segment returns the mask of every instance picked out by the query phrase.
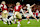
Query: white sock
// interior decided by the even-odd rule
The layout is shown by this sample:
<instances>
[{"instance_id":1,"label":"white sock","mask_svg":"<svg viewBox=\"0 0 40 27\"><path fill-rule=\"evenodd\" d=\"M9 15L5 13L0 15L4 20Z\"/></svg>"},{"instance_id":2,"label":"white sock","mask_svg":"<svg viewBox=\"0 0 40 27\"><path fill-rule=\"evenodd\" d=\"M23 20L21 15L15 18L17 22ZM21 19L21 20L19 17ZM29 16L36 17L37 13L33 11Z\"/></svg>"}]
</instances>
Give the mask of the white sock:
<instances>
[{"instance_id":1,"label":"white sock","mask_svg":"<svg viewBox=\"0 0 40 27\"><path fill-rule=\"evenodd\" d=\"M20 21L18 21L18 26L16 27L20 27L21 23L20 25Z\"/></svg>"},{"instance_id":2,"label":"white sock","mask_svg":"<svg viewBox=\"0 0 40 27\"><path fill-rule=\"evenodd\" d=\"M12 20L11 22L14 24L14 22Z\"/></svg>"},{"instance_id":3,"label":"white sock","mask_svg":"<svg viewBox=\"0 0 40 27\"><path fill-rule=\"evenodd\" d=\"M8 23L4 22L2 23L6 24Z\"/></svg>"},{"instance_id":4,"label":"white sock","mask_svg":"<svg viewBox=\"0 0 40 27\"><path fill-rule=\"evenodd\" d=\"M16 18L14 21L16 22Z\"/></svg>"},{"instance_id":5,"label":"white sock","mask_svg":"<svg viewBox=\"0 0 40 27\"><path fill-rule=\"evenodd\" d=\"M39 22L39 20L36 21Z\"/></svg>"},{"instance_id":6,"label":"white sock","mask_svg":"<svg viewBox=\"0 0 40 27\"><path fill-rule=\"evenodd\" d=\"M20 21L18 21L18 24L20 24Z\"/></svg>"},{"instance_id":7,"label":"white sock","mask_svg":"<svg viewBox=\"0 0 40 27\"><path fill-rule=\"evenodd\" d=\"M8 22L9 24L11 23L9 22Z\"/></svg>"}]
</instances>

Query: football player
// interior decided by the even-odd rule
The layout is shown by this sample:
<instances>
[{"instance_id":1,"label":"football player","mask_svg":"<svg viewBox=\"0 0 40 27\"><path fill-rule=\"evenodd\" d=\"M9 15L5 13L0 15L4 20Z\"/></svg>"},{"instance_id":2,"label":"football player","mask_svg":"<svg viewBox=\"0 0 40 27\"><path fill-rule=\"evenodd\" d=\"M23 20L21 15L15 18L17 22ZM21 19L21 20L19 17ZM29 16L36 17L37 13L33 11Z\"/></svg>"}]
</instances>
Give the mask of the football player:
<instances>
[{"instance_id":1,"label":"football player","mask_svg":"<svg viewBox=\"0 0 40 27\"><path fill-rule=\"evenodd\" d=\"M35 20L39 22L39 20L37 20L37 19L33 14L31 9L33 9L31 8L35 5L34 3L31 7L30 4L26 4L27 8L27 11L24 13L29 12L29 15L27 17L28 21L27 25L28 24L30 23L29 18L31 15L34 19L35 17Z\"/></svg>"},{"instance_id":2,"label":"football player","mask_svg":"<svg viewBox=\"0 0 40 27\"><path fill-rule=\"evenodd\" d=\"M22 5L20 5L20 2L17 2L15 7L14 8L14 14L15 22L17 17L18 21L18 27L20 27L20 23L22 19L22 17L20 13L20 9L22 12L24 16L23 8L22 10Z\"/></svg>"},{"instance_id":3,"label":"football player","mask_svg":"<svg viewBox=\"0 0 40 27\"><path fill-rule=\"evenodd\" d=\"M6 23L7 21L8 14L7 9L6 2L4 1L2 1L0 7L1 9L2 7L2 15L3 23L6 24L8 23Z\"/></svg>"}]
</instances>

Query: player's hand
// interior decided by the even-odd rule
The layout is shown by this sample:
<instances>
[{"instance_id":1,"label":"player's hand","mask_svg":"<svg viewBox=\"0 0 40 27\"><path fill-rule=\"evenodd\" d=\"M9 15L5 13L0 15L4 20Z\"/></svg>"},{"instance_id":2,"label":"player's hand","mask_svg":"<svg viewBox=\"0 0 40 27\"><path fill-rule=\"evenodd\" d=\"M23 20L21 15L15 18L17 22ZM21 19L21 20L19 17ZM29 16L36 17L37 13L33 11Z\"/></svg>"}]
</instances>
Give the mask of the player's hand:
<instances>
[{"instance_id":1,"label":"player's hand","mask_svg":"<svg viewBox=\"0 0 40 27\"><path fill-rule=\"evenodd\" d=\"M28 12L27 10L25 13L24 11L24 14Z\"/></svg>"},{"instance_id":2,"label":"player's hand","mask_svg":"<svg viewBox=\"0 0 40 27\"><path fill-rule=\"evenodd\" d=\"M37 5L35 3L32 5Z\"/></svg>"}]
</instances>

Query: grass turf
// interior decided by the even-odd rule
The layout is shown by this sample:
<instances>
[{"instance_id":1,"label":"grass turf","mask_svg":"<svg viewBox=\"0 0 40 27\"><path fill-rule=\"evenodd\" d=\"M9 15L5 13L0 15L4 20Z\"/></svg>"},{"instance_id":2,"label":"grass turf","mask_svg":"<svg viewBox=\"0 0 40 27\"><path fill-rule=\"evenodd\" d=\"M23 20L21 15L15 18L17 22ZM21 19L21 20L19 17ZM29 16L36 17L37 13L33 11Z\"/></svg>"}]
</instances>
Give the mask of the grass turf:
<instances>
[{"instance_id":1,"label":"grass turf","mask_svg":"<svg viewBox=\"0 0 40 27\"><path fill-rule=\"evenodd\" d=\"M40 22L35 21L37 20L31 19L30 22L32 23L28 24L26 23L29 21L25 20L22 20L21 22L21 26L19 27L40 27ZM8 24L3 24L2 20L1 22L0 20L0 27L17 27L17 24L7 25Z\"/></svg>"}]
</instances>

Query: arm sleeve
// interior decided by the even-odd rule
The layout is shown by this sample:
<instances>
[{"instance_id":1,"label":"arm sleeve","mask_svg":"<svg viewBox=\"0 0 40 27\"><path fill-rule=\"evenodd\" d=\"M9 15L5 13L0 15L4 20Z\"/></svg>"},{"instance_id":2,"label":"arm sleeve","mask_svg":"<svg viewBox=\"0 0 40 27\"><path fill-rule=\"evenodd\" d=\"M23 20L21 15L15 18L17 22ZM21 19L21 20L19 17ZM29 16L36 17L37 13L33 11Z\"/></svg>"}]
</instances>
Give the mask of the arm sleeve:
<instances>
[{"instance_id":1,"label":"arm sleeve","mask_svg":"<svg viewBox=\"0 0 40 27\"><path fill-rule=\"evenodd\" d=\"M0 9L2 6L4 5L0 5Z\"/></svg>"},{"instance_id":2,"label":"arm sleeve","mask_svg":"<svg viewBox=\"0 0 40 27\"><path fill-rule=\"evenodd\" d=\"M23 9L21 9L21 10L24 15Z\"/></svg>"},{"instance_id":3,"label":"arm sleeve","mask_svg":"<svg viewBox=\"0 0 40 27\"><path fill-rule=\"evenodd\" d=\"M15 12L16 11L13 11L13 16Z\"/></svg>"}]
</instances>

